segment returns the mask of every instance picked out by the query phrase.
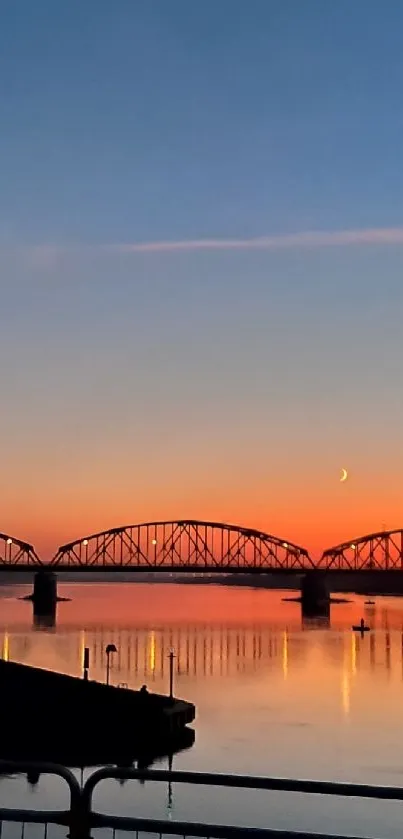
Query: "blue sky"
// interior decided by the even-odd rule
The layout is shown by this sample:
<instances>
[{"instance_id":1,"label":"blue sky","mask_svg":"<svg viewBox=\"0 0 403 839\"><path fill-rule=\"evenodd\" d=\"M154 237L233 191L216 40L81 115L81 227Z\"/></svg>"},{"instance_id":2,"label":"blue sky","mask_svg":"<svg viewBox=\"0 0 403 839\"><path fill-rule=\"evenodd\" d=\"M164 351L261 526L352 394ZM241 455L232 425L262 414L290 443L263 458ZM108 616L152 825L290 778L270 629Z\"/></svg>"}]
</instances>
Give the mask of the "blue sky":
<instances>
[{"instance_id":1,"label":"blue sky","mask_svg":"<svg viewBox=\"0 0 403 839\"><path fill-rule=\"evenodd\" d=\"M75 530L173 514L245 520L304 541L333 538L399 520L403 401L401 396L403 227L402 178L403 7L400 2L297 0L169 0L129 0L57 3L52 0L3 2L0 12L0 281L2 294L0 387L7 395L0 417L5 493L3 527L46 543L50 517L55 540L77 536ZM195 240L194 249L139 253L118 246ZM273 236L272 245L200 249L200 240L251 240ZM338 468L350 465L354 475L348 503L338 495ZM299 243L282 237L324 231L326 242ZM327 506L323 534L315 536L317 504ZM391 242L379 243L385 227Z\"/></svg>"},{"instance_id":2,"label":"blue sky","mask_svg":"<svg viewBox=\"0 0 403 839\"><path fill-rule=\"evenodd\" d=\"M310 229L392 224L401 211L402 173L401 168L402 4L341 0L330 5L319 0L264 0L191 3L186 0L132 0L60 3L23 0L2 4L0 40L2 123L0 150L5 164L2 182L3 236L44 241L86 241L252 235Z\"/></svg>"}]
</instances>

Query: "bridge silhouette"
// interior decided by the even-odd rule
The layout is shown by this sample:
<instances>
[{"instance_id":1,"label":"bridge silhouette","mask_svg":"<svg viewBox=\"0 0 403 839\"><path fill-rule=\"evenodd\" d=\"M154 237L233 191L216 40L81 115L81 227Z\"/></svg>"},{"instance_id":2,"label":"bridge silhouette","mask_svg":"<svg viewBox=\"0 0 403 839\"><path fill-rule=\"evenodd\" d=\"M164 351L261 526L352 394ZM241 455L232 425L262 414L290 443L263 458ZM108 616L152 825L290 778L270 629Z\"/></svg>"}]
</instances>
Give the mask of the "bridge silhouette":
<instances>
[{"instance_id":1,"label":"bridge silhouette","mask_svg":"<svg viewBox=\"0 0 403 839\"><path fill-rule=\"evenodd\" d=\"M54 556L48 562L41 559L33 545L8 534L0 533L0 567L12 571L21 571L46 569L63 572L91 571L227 573L274 573L298 574L314 570L339 571L380 571L403 570L403 529L376 532L326 549L318 560L312 559L307 549L290 541L267 533L262 530L225 523L186 519L172 521L150 522L119 527L86 536L60 546Z\"/></svg>"},{"instance_id":2,"label":"bridge silhouette","mask_svg":"<svg viewBox=\"0 0 403 839\"><path fill-rule=\"evenodd\" d=\"M217 574L225 575L246 574L294 575L298 580L296 587L301 589L301 603L306 615L328 613L330 605L330 581L347 574L359 576L373 586L374 579L387 578L390 592L403 581L403 529L373 533L326 549L318 561L314 561L304 547L260 530L231 524L184 519L184 520L150 522L119 527L86 536L61 546L50 561L43 562L31 544L6 534L0 534L0 568L9 572L34 572L34 587L32 598L36 615L55 612L57 600L57 572L76 574L82 572L122 573Z\"/></svg>"}]
</instances>

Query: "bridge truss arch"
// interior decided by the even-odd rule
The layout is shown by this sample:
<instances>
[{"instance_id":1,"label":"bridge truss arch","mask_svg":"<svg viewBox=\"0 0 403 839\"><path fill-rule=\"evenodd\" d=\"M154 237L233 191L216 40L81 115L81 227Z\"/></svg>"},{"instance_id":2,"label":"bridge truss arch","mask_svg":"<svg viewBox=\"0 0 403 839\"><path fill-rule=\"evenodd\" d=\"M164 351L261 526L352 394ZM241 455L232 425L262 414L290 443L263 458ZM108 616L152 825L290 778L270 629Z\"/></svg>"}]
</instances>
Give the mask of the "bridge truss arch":
<instances>
[{"instance_id":1,"label":"bridge truss arch","mask_svg":"<svg viewBox=\"0 0 403 839\"><path fill-rule=\"evenodd\" d=\"M396 570L403 570L403 529L378 532L366 535L332 547L325 550L319 563L320 568L351 571L371 570L375 571Z\"/></svg>"},{"instance_id":2,"label":"bridge truss arch","mask_svg":"<svg viewBox=\"0 0 403 839\"><path fill-rule=\"evenodd\" d=\"M9 534L0 533L0 568L4 566L29 565L42 565L41 561L32 545Z\"/></svg>"},{"instance_id":3,"label":"bridge truss arch","mask_svg":"<svg viewBox=\"0 0 403 839\"><path fill-rule=\"evenodd\" d=\"M73 566L90 569L95 568L147 571L206 572L224 572L303 569L311 568L313 564L306 549L293 543L268 534L259 530L221 523L192 520L178 520L146 523L124 526L88 536L61 546L51 562L52 566Z\"/></svg>"}]
</instances>

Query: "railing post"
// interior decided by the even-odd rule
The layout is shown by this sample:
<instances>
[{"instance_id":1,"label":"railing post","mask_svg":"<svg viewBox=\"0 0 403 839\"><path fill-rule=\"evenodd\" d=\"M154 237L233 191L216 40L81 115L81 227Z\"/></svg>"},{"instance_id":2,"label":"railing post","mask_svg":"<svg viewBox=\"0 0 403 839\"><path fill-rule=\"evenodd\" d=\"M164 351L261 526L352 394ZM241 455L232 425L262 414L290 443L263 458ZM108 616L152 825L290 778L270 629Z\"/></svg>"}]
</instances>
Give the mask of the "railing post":
<instances>
[{"instance_id":1,"label":"railing post","mask_svg":"<svg viewBox=\"0 0 403 839\"><path fill-rule=\"evenodd\" d=\"M71 806L70 812L69 839L89 839L91 826L90 813L88 807L88 801L81 790L81 793L77 803Z\"/></svg>"}]
</instances>

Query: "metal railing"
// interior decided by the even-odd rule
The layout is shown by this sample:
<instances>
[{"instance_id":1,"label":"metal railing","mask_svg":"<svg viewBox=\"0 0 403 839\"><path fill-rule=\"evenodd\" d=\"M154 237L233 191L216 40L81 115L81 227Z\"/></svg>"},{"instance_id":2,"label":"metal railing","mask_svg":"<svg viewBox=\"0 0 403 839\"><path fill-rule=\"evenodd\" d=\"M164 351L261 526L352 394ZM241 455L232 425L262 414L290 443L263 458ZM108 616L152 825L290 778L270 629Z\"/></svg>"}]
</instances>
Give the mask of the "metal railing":
<instances>
[{"instance_id":1,"label":"metal railing","mask_svg":"<svg viewBox=\"0 0 403 839\"><path fill-rule=\"evenodd\" d=\"M0 808L0 821L56 824L69 826L76 817L80 818L82 803L82 790L78 781L70 770L57 764L42 762L17 762L0 760L0 775L18 774L37 775L48 774L60 777L68 784L70 798L68 810L45 810Z\"/></svg>"},{"instance_id":2,"label":"metal railing","mask_svg":"<svg viewBox=\"0 0 403 839\"><path fill-rule=\"evenodd\" d=\"M146 782L195 785L199 786L270 791L351 798L403 801L403 788L399 787L279 778L225 774L155 770L140 770L128 768L103 768L92 773L81 788L70 769L50 763L28 763L0 761L0 774L52 774L65 780L69 788L70 805L68 810L41 810L0 808L0 822L38 823L68 826L70 839L89 839L92 828L107 828L138 833L148 833L159 836L204 837L208 839L240 839L244 837L279 839L325 839L329 839L329 834L241 826L188 821L153 819L105 814L93 810L93 793L100 782L107 780L132 780ZM343 833L343 839L353 839Z\"/></svg>"}]
</instances>

